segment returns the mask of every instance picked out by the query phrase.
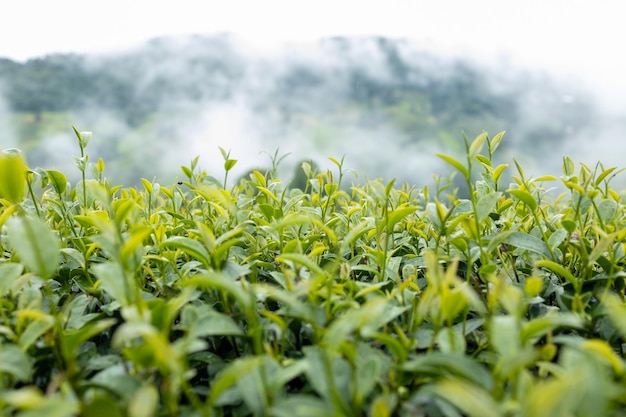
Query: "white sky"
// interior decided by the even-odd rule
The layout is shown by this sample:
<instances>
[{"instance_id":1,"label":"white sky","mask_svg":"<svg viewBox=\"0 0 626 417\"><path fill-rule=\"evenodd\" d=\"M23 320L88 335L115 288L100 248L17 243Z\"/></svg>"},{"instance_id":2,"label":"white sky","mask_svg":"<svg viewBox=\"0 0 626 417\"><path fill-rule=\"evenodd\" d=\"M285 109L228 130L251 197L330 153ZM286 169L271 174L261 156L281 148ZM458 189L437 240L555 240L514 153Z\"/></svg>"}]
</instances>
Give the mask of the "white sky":
<instances>
[{"instance_id":1,"label":"white sky","mask_svg":"<svg viewBox=\"0 0 626 417\"><path fill-rule=\"evenodd\" d=\"M174 0L0 0L0 56L19 60L54 52L99 52L132 46L154 36L173 34L231 32L256 46L267 48L282 44L314 40L323 36L344 35L378 35L411 39L422 45L446 52L464 51L481 59L498 61L504 57L512 63L557 70L565 77L579 75L606 88L626 91L626 61L623 44L626 39L626 3L618 0L441 0L318 0L314 1L284 0Z\"/></svg>"}]
</instances>

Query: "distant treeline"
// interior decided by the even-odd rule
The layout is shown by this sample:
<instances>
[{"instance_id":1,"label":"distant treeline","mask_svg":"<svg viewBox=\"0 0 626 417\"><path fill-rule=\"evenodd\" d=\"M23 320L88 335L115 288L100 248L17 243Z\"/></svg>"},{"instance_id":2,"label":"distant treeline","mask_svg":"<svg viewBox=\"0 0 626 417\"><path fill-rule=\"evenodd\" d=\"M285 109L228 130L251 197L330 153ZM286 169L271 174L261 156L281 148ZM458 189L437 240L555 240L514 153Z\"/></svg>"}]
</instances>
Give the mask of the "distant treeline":
<instances>
[{"instance_id":1,"label":"distant treeline","mask_svg":"<svg viewBox=\"0 0 626 417\"><path fill-rule=\"evenodd\" d=\"M254 88L256 107L278 109L284 117L303 112L334 112L348 103L375 112L369 122L376 123L376 117L390 120L408 132L435 131L441 126L462 128L473 117L515 125L521 117L520 100L532 89L537 105L554 105L564 93L549 81L518 74L514 76L499 74L464 60L444 60L427 53L410 50L405 42L383 38L354 39L334 38L322 41L315 53L286 54L280 57L266 58L243 55L228 37L196 37L185 38L158 38L135 50L106 55L77 55L57 54L29 60L23 63L0 58L0 79L6 100L12 110L37 114L47 111L77 110L89 106L119 110L131 124L140 124L148 115L182 101L189 103L227 100ZM559 114L559 124L570 126L586 122L583 116L589 114L586 101L565 102L566 110ZM548 126L552 139L559 133L555 126Z\"/></svg>"},{"instance_id":2,"label":"distant treeline","mask_svg":"<svg viewBox=\"0 0 626 417\"><path fill-rule=\"evenodd\" d=\"M100 153L114 164L119 160L118 181L155 174L141 171L131 150L121 136L149 141L153 154L142 158L160 158L154 143L168 144L187 135L180 117L191 119L199 109L228 103L242 105L260 121L258 136L290 139L295 136L308 138L319 143L336 139L338 130L354 126L363 131L375 132L393 130L395 136L380 139L400 144L436 141L447 149L463 152L460 132L473 136L483 130L492 132L507 130L509 139L506 146L518 146L538 152L590 124L594 117L594 104L584 93L540 74L508 68L496 68L459 58L445 57L417 49L406 41L383 38L329 38L309 47L286 49L280 54L267 55L250 53L226 35L157 38L135 49L106 54L55 54L20 62L0 58L0 98L13 113L31 113L36 123L48 112L71 112L72 124L83 114L110 114L124 126L125 132L107 133L101 124L85 122L101 136L108 136ZM29 144L31 161L44 164L50 152L36 147L51 130L24 124L15 128L20 140ZM143 143L135 143L134 148L147 152ZM22 124L24 118L13 118Z\"/></svg>"}]
</instances>

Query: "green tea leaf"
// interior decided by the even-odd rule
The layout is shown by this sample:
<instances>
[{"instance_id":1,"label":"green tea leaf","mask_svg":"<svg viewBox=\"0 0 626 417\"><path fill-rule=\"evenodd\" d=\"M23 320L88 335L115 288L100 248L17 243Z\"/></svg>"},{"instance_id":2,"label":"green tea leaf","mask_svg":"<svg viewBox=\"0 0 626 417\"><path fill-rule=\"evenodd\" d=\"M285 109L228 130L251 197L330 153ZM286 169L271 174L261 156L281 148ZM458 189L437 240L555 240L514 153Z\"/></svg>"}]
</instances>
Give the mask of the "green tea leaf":
<instances>
[{"instance_id":1,"label":"green tea leaf","mask_svg":"<svg viewBox=\"0 0 626 417\"><path fill-rule=\"evenodd\" d=\"M461 380L455 379L449 379L427 387L425 391L436 394L457 407L465 413L463 414L473 417L499 417L502 415L498 405L490 395L485 390Z\"/></svg>"},{"instance_id":2,"label":"green tea leaf","mask_svg":"<svg viewBox=\"0 0 626 417\"><path fill-rule=\"evenodd\" d=\"M576 224L575 222L571 220L563 219L562 221L561 219L561 224L566 231L571 234L572 233L576 230Z\"/></svg>"},{"instance_id":3,"label":"green tea leaf","mask_svg":"<svg viewBox=\"0 0 626 417\"><path fill-rule=\"evenodd\" d=\"M50 183L58 194L61 195L65 192L67 184L67 178L62 172L54 170L47 170L48 179Z\"/></svg>"},{"instance_id":4,"label":"green tea leaf","mask_svg":"<svg viewBox=\"0 0 626 417\"><path fill-rule=\"evenodd\" d=\"M123 415L120 406L116 400L116 398L110 395L95 395L84 404L81 411L81 417L123 417Z\"/></svg>"},{"instance_id":5,"label":"green tea leaf","mask_svg":"<svg viewBox=\"0 0 626 417\"><path fill-rule=\"evenodd\" d=\"M270 415L277 417L292 417L296 416L301 417L321 417L338 416L342 414L333 408L331 403L312 395L302 394L294 394L296 395L291 395L279 401L270 408Z\"/></svg>"},{"instance_id":6,"label":"green tea leaf","mask_svg":"<svg viewBox=\"0 0 626 417\"><path fill-rule=\"evenodd\" d=\"M548 240L548 243L553 250L557 248L566 238L568 232L563 228L559 228L551 235L550 236Z\"/></svg>"},{"instance_id":7,"label":"green tea leaf","mask_svg":"<svg viewBox=\"0 0 626 417\"><path fill-rule=\"evenodd\" d=\"M548 260L541 260L536 262L537 266L543 267L561 276L574 285L575 288L577 288L579 284L578 281L568 269L561 265L555 262Z\"/></svg>"},{"instance_id":8,"label":"green tea leaf","mask_svg":"<svg viewBox=\"0 0 626 417\"><path fill-rule=\"evenodd\" d=\"M505 133L505 131L501 131L492 138L489 142L490 153L494 153L500 144Z\"/></svg>"},{"instance_id":9,"label":"green tea leaf","mask_svg":"<svg viewBox=\"0 0 626 417\"><path fill-rule=\"evenodd\" d=\"M46 223L39 218L27 216L28 217L19 217L10 219L7 223L7 235L9 242L19 257L21 262L37 275L43 278L48 278L55 273L60 260L60 244L59 239L55 233L51 231Z\"/></svg>"},{"instance_id":10,"label":"green tea leaf","mask_svg":"<svg viewBox=\"0 0 626 417\"><path fill-rule=\"evenodd\" d=\"M563 156L563 165L562 170L565 176L570 176L574 175L575 167L575 165L571 158L567 156Z\"/></svg>"},{"instance_id":11,"label":"green tea leaf","mask_svg":"<svg viewBox=\"0 0 626 417\"><path fill-rule=\"evenodd\" d=\"M151 384L146 383L139 388L135 393L128 406L128 417L151 417L155 415L159 405L159 391Z\"/></svg>"},{"instance_id":12,"label":"green tea leaf","mask_svg":"<svg viewBox=\"0 0 626 417\"><path fill-rule=\"evenodd\" d=\"M8 374L19 381L25 382L30 380L32 375L33 369L31 359L27 353L16 345L0 343L0 374Z\"/></svg>"},{"instance_id":13,"label":"green tea leaf","mask_svg":"<svg viewBox=\"0 0 626 417\"><path fill-rule=\"evenodd\" d=\"M417 207L413 206L409 206L407 207L400 207L388 213L387 229L393 232L393 228L403 219L409 215L417 211Z\"/></svg>"},{"instance_id":14,"label":"green tea leaf","mask_svg":"<svg viewBox=\"0 0 626 417\"><path fill-rule=\"evenodd\" d=\"M83 343L107 329L116 324L117 320L113 319L101 319L86 324L79 329L71 329L65 332L60 340L61 350L65 359L68 361L75 360L78 354L79 349Z\"/></svg>"},{"instance_id":15,"label":"green tea leaf","mask_svg":"<svg viewBox=\"0 0 626 417\"><path fill-rule=\"evenodd\" d=\"M550 253L545 242L529 234L518 232L514 232L506 237L503 242L521 249L526 250L542 255L546 257L551 257Z\"/></svg>"},{"instance_id":16,"label":"green tea leaf","mask_svg":"<svg viewBox=\"0 0 626 417\"><path fill-rule=\"evenodd\" d=\"M75 417L79 411L79 404L77 400L72 400L65 397L58 393L46 396L42 402L31 408L23 411L19 413L19 417Z\"/></svg>"},{"instance_id":17,"label":"green tea leaf","mask_svg":"<svg viewBox=\"0 0 626 417\"><path fill-rule=\"evenodd\" d=\"M22 274L24 268L22 264L7 262L0 265L0 297L3 297L9 293L15 283Z\"/></svg>"},{"instance_id":18,"label":"green tea leaf","mask_svg":"<svg viewBox=\"0 0 626 417\"><path fill-rule=\"evenodd\" d=\"M435 155L439 157L459 171L466 179L469 179L469 172L467 168L460 162L452 157L444 154L437 154Z\"/></svg>"},{"instance_id":19,"label":"green tea leaf","mask_svg":"<svg viewBox=\"0 0 626 417\"><path fill-rule=\"evenodd\" d=\"M92 266L93 273L98 279L100 283L100 287L124 306L129 305L135 300L135 293L136 287L134 281L128 277L126 273L119 264L109 262Z\"/></svg>"},{"instance_id":20,"label":"green tea leaf","mask_svg":"<svg viewBox=\"0 0 626 417\"><path fill-rule=\"evenodd\" d=\"M506 168L508 168L508 164L500 164L494 169L493 176L494 181L496 181L497 182Z\"/></svg>"},{"instance_id":21,"label":"green tea leaf","mask_svg":"<svg viewBox=\"0 0 626 417\"><path fill-rule=\"evenodd\" d=\"M197 338L216 335L228 335L239 336L244 335L244 333L234 320L227 315L216 311L211 311L201 315L191 324L192 326L189 332L190 335Z\"/></svg>"},{"instance_id":22,"label":"green tea leaf","mask_svg":"<svg viewBox=\"0 0 626 417\"><path fill-rule=\"evenodd\" d=\"M597 186L609 175L616 169L616 167L612 167L605 170L596 178L595 185Z\"/></svg>"},{"instance_id":23,"label":"green tea leaf","mask_svg":"<svg viewBox=\"0 0 626 417\"><path fill-rule=\"evenodd\" d=\"M211 267L211 262L209 253L205 246L198 241L184 236L174 236L162 242L161 246L162 248L167 247L179 249L203 263L207 267Z\"/></svg>"},{"instance_id":24,"label":"green tea leaf","mask_svg":"<svg viewBox=\"0 0 626 417\"><path fill-rule=\"evenodd\" d=\"M255 356L239 358L232 362L223 370L217 376L210 387L210 392L208 400L209 404L212 406L218 401L220 397L226 390L235 385L240 378L261 366L263 362L263 357Z\"/></svg>"},{"instance_id":25,"label":"green tea leaf","mask_svg":"<svg viewBox=\"0 0 626 417\"><path fill-rule=\"evenodd\" d=\"M521 189L509 189L508 192L526 204L531 211L536 211L537 207L537 202L533 196L528 191Z\"/></svg>"},{"instance_id":26,"label":"green tea leaf","mask_svg":"<svg viewBox=\"0 0 626 417\"><path fill-rule=\"evenodd\" d=\"M306 255L295 253L284 253L276 257L276 261L283 263L291 262L295 265L305 266L311 273L317 276L325 276L326 274L322 268L310 258Z\"/></svg>"},{"instance_id":27,"label":"green tea leaf","mask_svg":"<svg viewBox=\"0 0 626 417\"><path fill-rule=\"evenodd\" d=\"M487 138L487 133L483 132L476 137L472 143L469 148L469 157L470 159L474 159L479 154L482 149Z\"/></svg>"},{"instance_id":28,"label":"green tea leaf","mask_svg":"<svg viewBox=\"0 0 626 417\"><path fill-rule=\"evenodd\" d=\"M19 346L25 351L31 346L54 325L54 318L42 313L38 314L34 313L36 319L29 324L24 331L20 334L18 342ZM21 312L25 314L28 312L23 309Z\"/></svg>"},{"instance_id":29,"label":"green tea leaf","mask_svg":"<svg viewBox=\"0 0 626 417\"><path fill-rule=\"evenodd\" d=\"M224 167L225 171L229 171L235 166L238 161L238 160L231 159L227 159L224 163Z\"/></svg>"},{"instance_id":30,"label":"green tea leaf","mask_svg":"<svg viewBox=\"0 0 626 417\"><path fill-rule=\"evenodd\" d=\"M372 355L368 357L357 367L356 372L355 398L358 404L359 403L363 402L372 391L376 385L381 369L381 361L377 356Z\"/></svg>"},{"instance_id":31,"label":"green tea leaf","mask_svg":"<svg viewBox=\"0 0 626 417\"><path fill-rule=\"evenodd\" d=\"M23 200L26 187L26 176L27 168L20 153L9 153L5 152L0 152L0 198L4 198L13 203L18 203Z\"/></svg>"},{"instance_id":32,"label":"green tea leaf","mask_svg":"<svg viewBox=\"0 0 626 417\"><path fill-rule=\"evenodd\" d=\"M473 385L478 386L488 391L493 389L494 382L490 373L484 366L477 361L466 356L454 354L434 352L414 358L402 364L399 368L405 372L436 376L443 378L453 378L465 380Z\"/></svg>"},{"instance_id":33,"label":"green tea leaf","mask_svg":"<svg viewBox=\"0 0 626 417\"><path fill-rule=\"evenodd\" d=\"M598 215L603 223L606 224L611 222L615 216L617 212L618 208L618 203L613 200L605 200L600 201L597 207Z\"/></svg>"},{"instance_id":34,"label":"green tea leaf","mask_svg":"<svg viewBox=\"0 0 626 417\"><path fill-rule=\"evenodd\" d=\"M515 316L496 316L491 319L489 326L490 341L495 351L499 353L504 358L508 358L515 357L518 353L521 347L520 334L520 325L519 321Z\"/></svg>"},{"instance_id":35,"label":"green tea leaf","mask_svg":"<svg viewBox=\"0 0 626 417\"><path fill-rule=\"evenodd\" d=\"M502 192L491 192L481 197L478 201L476 208L477 213L479 222L483 222L487 218L490 213L494 211L498 200L502 196Z\"/></svg>"},{"instance_id":36,"label":"green tea leaf","mask_svg":"<svg viewBox=\"0 0 626 417\"><path fill-rule=\"evenodd\" d=\"M180 285L186 287L196 287L208 290L217 289L230 294L239 302L244 309L249 308L252 302L251 294L243 290L241 282L223 272L215 272L211 271L200 275L197 275L187 279Z\"/></svg>"}]
</instances>

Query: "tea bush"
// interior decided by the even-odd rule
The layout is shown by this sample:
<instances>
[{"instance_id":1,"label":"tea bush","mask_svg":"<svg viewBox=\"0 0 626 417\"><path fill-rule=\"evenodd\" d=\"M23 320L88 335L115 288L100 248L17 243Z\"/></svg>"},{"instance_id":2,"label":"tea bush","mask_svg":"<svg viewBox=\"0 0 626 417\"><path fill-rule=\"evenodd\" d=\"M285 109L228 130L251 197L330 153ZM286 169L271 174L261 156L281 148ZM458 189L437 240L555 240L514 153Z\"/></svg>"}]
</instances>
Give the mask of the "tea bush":
<instances>
[{"instance_id":1,"label":"tea bush","mask_svg":"<svg viewBox=\"0 0 626 417\"><path fill-rule=\"evenodd\" d=\"M182 170L185 179L168 187L143 178L143 190L109 184L102 159L91 165L86 149L92 134L75 131L81 155L73 158L83 179L72 187L63 172L27 167L18 151L6 149L0 158L0 217L2 258L0 264L0 411L2 415L26 417L167 416L511 416L626 416L624 341L626 336L625 273L626 212L623 195L609 186L619 169L576 165L565 156L562 176L529 177L516 162L512 185L502 186L506 165L494 166L492 157L504 134L467 141L465 161L439 154L467 184L469 198L461 198L442 180L432 190L376 180L347 187L343 161L331 158L337 169L319 173L305 162L306 189L291 188L275 177L275 170L257 171L229 188L228 173L237 162L223 149L225 178L217 180L198 168L198 157ZM544 184L561 183L561 195L549 194Z\"/></svg>"}]
</instances>

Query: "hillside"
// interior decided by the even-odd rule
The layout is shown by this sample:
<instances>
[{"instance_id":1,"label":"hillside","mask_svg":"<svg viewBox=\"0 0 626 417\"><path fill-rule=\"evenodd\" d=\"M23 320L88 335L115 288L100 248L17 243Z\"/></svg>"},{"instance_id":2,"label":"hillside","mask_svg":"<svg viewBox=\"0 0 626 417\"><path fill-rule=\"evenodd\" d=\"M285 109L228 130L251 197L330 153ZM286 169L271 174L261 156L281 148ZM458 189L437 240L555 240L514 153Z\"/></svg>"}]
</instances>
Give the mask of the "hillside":
<instances>
[{"instance_id":1,"label":"hillside","mask_svg":"<svg viewBox=\"0 0 626 417\"><path fill-rule=\"evenodd\" d=\"M502 153L506 157L514 155L529 164L552 148L564 149L566 143L588 129L596 116L594 104L586 92L543 75L506 67L494 68L457 57L446 57L417 49L406 41L381 38L330 38L313 45L303 45L272 54L253 53L226 35L210 37L157 38L137 49L106 55L51 55L21 63L0 59L0 82L9 114L0 117L15 133L2 143L28 150L29 164L63 169L74 144L70 124L96 132L91 158L103 157L112 167L113 181L136 185L139 178L156 176L165 181L172 181L180 166L198 154L210 173L218 160L217 146L231 149L240 162L235 173L241 174L251 167L271 163L258 151L293 153L283 164L289 169L303 159L313 159L323 164L328 155L347 155L347 165L372 177L385 176L415 183L429 181L432 173L441 171L439 163L431 156L440 150L458 155L464 153L461 131L471 137L483 131L508 131L509 143Z\"/></svg>"}]
</instances>

